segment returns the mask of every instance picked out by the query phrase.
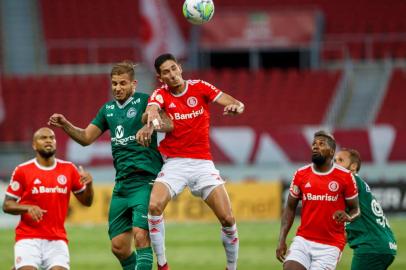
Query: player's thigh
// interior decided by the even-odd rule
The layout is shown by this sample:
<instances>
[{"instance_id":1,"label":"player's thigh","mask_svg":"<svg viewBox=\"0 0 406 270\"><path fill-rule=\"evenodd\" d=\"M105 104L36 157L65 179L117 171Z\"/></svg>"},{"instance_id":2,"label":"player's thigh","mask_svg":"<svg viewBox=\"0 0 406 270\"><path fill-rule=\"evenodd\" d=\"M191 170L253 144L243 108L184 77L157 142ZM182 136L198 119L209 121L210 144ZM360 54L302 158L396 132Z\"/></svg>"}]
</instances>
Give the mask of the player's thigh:
<instances>
[{"instance_id":1,"label":"player's thigh","mask_svg":"<svg viewBox=\"0 0 406 270\"><path fill-rule=\"evenodd\" d=\"M128 199L128 207L131 208L132 216L132 228L136 227L141 228L148 231L148 209L149 205L152 186L150 185L143 185L132 191L131 195Z\"/></svg>"},{"instance_id":2,"label":"player's thigh","mask_svg":"<svg viewBox=\"0 0 406 270\"><path fill-rule=\"evenodd\" d=\"M157 177L156 181L165 184L168 189L171 198L175 197L181 193L187 185L187 182L192 172L192 168L189 165L189 159L181 158L168 158L165 162L160 172ZM154 189L152 194L154 196Z\"/></svg>"},{"instance_id":3,"label":"player's thigh","mask_svg":"<svg viewBox=\"0 0 406 270\"><path fill-rule=\"evenodd\" d=\"M298 236L295 236L287 252L287 255L285 259L284 265L284 269L287 270L291 270L300 268L300 265L303 266L303 269L309 269L311 264L311 258L310 249L311 249L309 241L308 241L302 237Z\"/></svg>"},{"instance_id":4,"label":"player's thigh","mask_svg":"<svg viewBox=\"0 0 406 270\"><path fill-rule=\"evenodd\" d=\"M128 199L125 197L116 195L114 192L110 203L108 219L109 226L108 231L109 236L111 240L117 236L128 231L131 231L132 227L132 213L131 208L128 207Z\"/></svg>"},{"instance_id":5,"label":"player's thigh","mask_svg":"<svg viewBox=\"0 0 406 270\"><path fill-rule=\"evenodd\" d=\"M43 251L43 268L47 270L49 269L56 270L70 269L69 264L70 266L70 259L68 246L66 242L62 240L51 240L53 241L44 240Z\"/></svg>"},{"instance_id":6,"label":"player's thigh","mask_svg":"<svg viewBox=\"0 0 406 270\"><path fill-rule=\"evenodd\" d=\"M392 263L395 257L394 255L388 254L354 254L353 257L351 266L351 270L386 270Z\"/></svg>"},{"instance_id":7,"label":"player's thigh","mask_svg":"<svg viewBox=\"0 0 406 270\"><path fill-rule=\"evenodd\" d=\"M38 269L41 265L42 261L41 260L42 255L41 248L41 244L40 239L23 239L16 242L14 246L14 264L16 269L30 269Z\"/></svg>"},{"instance_id":8,"label":"player's thigh","mask_svg":"<svg viewBox=\"0 0 406 270\"><path fill-rule=\"evenodd\" d=\"M204 200L208 199L209 195L211 195L212 191L217 188L217 186L223 185L226 182L221 178L220 173L215 167L213 162L210 160L206 160L196 159L190 162L190 166L193 170L192 174L188 180L188 185L193 195L201 197ZM229 200L228 196L226 192L220 191L219 195L223 197L219 199L224 199L225 204Z\"/></svg>"},{"instance_id":9,"label":"player's thigh","mask_svg":"<svg viewBox=\"0 0 406 270\"><path fill-rule=\"evenodd\" d=\"M221 184L216 186L210 186L213 187L213 188L208 196L205 201L207 205L211 208L216 216L219 220L230 218L232 218L232 210L230 200L227 192L225 188L224 184Z\"/></svg>"},{"instance_id":10,"label":"player's thigh","mask_svg":"<svg viewBox=\"0 0 406 270\"><path fill-rule=\"evenodd\" d=\"M332 270L336 269L336 267L341 258L341 251L338 247L334 246L328 245L312 242L310 251L312 258L310 269L311 270Z\"/></svg>"}]
</instances>

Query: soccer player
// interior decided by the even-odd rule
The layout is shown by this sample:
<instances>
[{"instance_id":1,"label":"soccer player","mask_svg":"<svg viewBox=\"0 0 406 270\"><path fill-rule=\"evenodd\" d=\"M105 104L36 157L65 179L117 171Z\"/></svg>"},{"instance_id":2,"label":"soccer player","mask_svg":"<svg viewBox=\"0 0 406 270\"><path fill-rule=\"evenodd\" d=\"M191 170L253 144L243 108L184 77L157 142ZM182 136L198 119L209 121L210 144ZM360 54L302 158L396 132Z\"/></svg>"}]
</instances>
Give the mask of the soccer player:
<instances>
[{"instance_id":1,"label":"soccer player","mask_svg":"<svg viewBox=\"0 0 406 270\"><path fill-rule=\"evenodd\" d=\"M110 76L112 92L114 100L108 102L103 105L91 123L84 129L75 126L71 123L61 114L53 114L49 120L49 124L63 129L70 137L83 146L91 144L106 130L110 130L112 153L116 172L115 183L109 210L109 227L108 231L111 242L112 253L118 258L123 269L130 270L136 269L141 270L152 270L152 251L148 231L148 222L147 218L149 201L153 181L162 166L162 159L157 149L157 142L156 131L152 134L153 128L142 124L141 117L147 105L149 95L136 92L137 81L135 79L134 65L130 62L124 61L113 66ZM147 147L138 144L134 135L141 130L140 134L144 134L142 141ZM170 119L163 117L168 123L161 131L173 129ZM132 242L134 238L136 252L132 252Z\"/></svg>"},{"instance_id":2,"label":"soccer player","mask_svg":"<svg viewBox=\"0 0 406 270\"><path fill-rule=\"evenodd\" d=\"M149 205L149 228L152 245L157 257L158 269L169 269L165 254L165 234L163 212L169 201L181 193L188 186L194 196L200 196L216 215L222 226L221 233L227 260L227 270L236 270L239 244L236 222L232 212L230 201L222 179L212 161L209 142L209 111L208 104L212 101L224 106L224 115L235 115L243 113L244 105L239 101L208 83L201 80L184 80L182 76L182 68L173 55L169 54L164 54L157 57L154 64L158 79L163 83L162 87L154 91L150 98L146 112L147 124L159 128L162 123L158 111L163 110L170 116L174 124L174 128L172 132L166 134L164 140L160 142L159 150L165 158L163 167L154 184Z\"/></svg>"},{"instance_id":3,"label":"soccer player","mask_svg":"<svg viewBox=\"0 0 406 270\"><path fill-rule=\"evenodd\" d=\"M361 158L357 150L343 148L335 155L335 162L340 165L351 171L354 175L358 189L361 214L356 220L346 225L347 239L348 244L354 251L351 270L386 270L391 265L395 258L397 247L396 241L394 235L379 203L375 198L366 182L362 180L358 174L361 167Z\"/></svg>"},{"instance_id":4,"label":"soccer player","mask_svg":"<svg viewBox=\"0 0 406 270\"><path fill-rule=\"evenodd\" d=\"M286 205L282 217L278 245L276 251L276 258L283 263L283 270L300 270L335 269L345 244L344 222L352 222L359 214L358 196L356 184L350 171L333 163L336 144L332 135L323 131L315 132L312 144L312 163L297 170L292 180ZM302 202L301 223L287 253L286 238L294 220L296 208L300 199ZM344 211L347 207L348 212Z\"/></svg>"},{"instance_id":5,"label":"soccer player","mask_svg":"<svg viewBox=\"0 0 406 270\"><path fill-rule=\"evenodd\" d=\"M64 224L67 214L71 190L82 205L88 206L92 204L93 197L92 176L81 167L77 168L70 162L55 158L56 146L55 132L48 128L42 128L34 132L32 146L36 154L35 158L17 166L12 174L10 183L7 189L3 206L3 212L16 215L21 215L21 219L15 230L14 263L14 269L21 270L34 270L39 269L64 270L69 269L69 260L68 242Z\"/></svg>"}]
</instances>

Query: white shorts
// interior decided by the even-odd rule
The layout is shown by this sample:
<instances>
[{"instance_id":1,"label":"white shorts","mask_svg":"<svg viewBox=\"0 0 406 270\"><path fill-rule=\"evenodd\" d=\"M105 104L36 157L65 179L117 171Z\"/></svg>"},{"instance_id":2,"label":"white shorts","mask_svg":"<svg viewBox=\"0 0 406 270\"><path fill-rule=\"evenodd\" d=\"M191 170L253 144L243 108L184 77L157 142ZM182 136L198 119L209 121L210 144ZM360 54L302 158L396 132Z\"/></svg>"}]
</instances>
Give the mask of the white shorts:
<instances>
[{"instance_id":1,"label":"white shorts","mask_svg":"<svg viewBox=\"0 0 406 270\"><path fill-rule=\"evenodd\" d=\"M295 236L293 241L288 251L288 254L284 262L291 260L296 261L303 265L307 270L334 270L341 257L341 251L338 247L319 243L307 240L300 236Z\"/></svg>"},{"instance_id":2,"label":"white shorts","mask_svg":"<svg viewBox=\"0 0 406 270\"><path fill-rule=\"evenodd\" d=\"M160 173L155 181L165 183L170 192L171 197L174 198L182 192L187 185L193 195L198 196L205 200L214 188L220 185L224 184L224 180L220 177L219 171L215 168L214 163L210 160L183 158L167 158L165 161Z\"/></svg>"},{"instance_id":3,"label":"white shorts","mask_svg":"<svg viewBox=\"0 0 406 270\"><path fill-rule=\"evenodd\" d=\"M16 242L14 248L14 258L15 268L18 269L24 266L33 266L39 269L43 269L47 270L55 266L61 266L67 269L70 269L69 264L70 259L69 254L68 246L66 242L62 240L29 239L23 239Z\"/></svg>"}]
</instances>

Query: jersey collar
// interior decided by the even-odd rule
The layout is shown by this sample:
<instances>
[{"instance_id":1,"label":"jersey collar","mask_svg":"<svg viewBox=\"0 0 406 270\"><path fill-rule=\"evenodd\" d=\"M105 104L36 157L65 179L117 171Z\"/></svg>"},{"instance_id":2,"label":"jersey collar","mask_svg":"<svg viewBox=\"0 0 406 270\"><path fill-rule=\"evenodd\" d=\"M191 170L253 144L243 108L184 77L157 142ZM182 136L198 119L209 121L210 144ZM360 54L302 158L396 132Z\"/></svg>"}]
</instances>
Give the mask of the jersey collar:
<instances>
[{"instance_id":1,"label":"jersey collar","mask_svg":"<svg viewBox=\"0 0 406 270\"><path fill-rule=\"evenodd\" d=\"M117 101L115 101L118 107L118 108L122 109L126 107L134 98L133 96L132 96L128 98L124 104L121 104Z\"/></svg>"},{"instance_id":2,"label":"jersey collar","mask_svg":"<svg viewBox=\"0 0 406 270\"><path fill-rule=\"evenodd\" d=\"M168 88L168 90L170 94L175 97L180 97L186 94L188 90L188 82L189 81L185 80L185 90L179 94L174 94L170 91L169 90Z\"/></svg>"},{"instance_id":3,"label":"jersey collar","mask_svg":"<svg viewBox=\"0 0 406 270\"><path fill-rule=\"evenodd\" d=\"M314 167L314 164L312 164L311 167L313 173L317 175L326 175L330 174L335 168L336 166L334 163L333 165L329 171L325 172L321 172L317 171Z\"/></svg>"},{"instance_id":4,"label":"jersey collar","mask_svg":"<svg viewBox=\"0 0 406 270\"><path fill-rule=\"evenodd\" d=\"M35 158L34 161L34 162L37 167L42 170L47 170L45 171L53 170L56 166L57 163L56 158L53 165L51 166L43 166L40 164L38 162Z\"/></svg>"}]
</instances>

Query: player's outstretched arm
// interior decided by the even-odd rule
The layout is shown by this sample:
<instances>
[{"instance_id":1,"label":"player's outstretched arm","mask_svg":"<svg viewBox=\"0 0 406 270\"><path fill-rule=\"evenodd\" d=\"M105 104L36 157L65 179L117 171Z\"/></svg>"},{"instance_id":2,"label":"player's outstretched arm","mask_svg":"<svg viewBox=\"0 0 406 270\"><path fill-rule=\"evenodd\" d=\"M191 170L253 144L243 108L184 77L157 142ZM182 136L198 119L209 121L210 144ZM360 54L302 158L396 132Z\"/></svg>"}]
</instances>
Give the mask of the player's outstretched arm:
<instances>
[{"instance_id":1,"label":"player's outstretched arm","mask_svg":"<svg viewBox=\"0 0 406 270\"><path fill-rule=\"evenodd\" d=\"M84 129L75 126L71 123L61 114L56 113L49 118L48 125L61 128L74 140L83 146L91 145L102 133L102 132L96 125L90 124Z\"/></svg>"},{"instance_id":2,"label":"player's outstretched arm","mask_svg":"<svg viewBox=\"0 0 406 270\"><path fill-rule=\"evenodd\" d=\"M215 102L221 105L225 107L224 108L223 114L226 115L236 115L241 114L244 112L245 108L244 104L240 101L229 95L223 92L220 97Z\"/></svg>"},{"instance_id":3,"label":"player's outstretched arm","mask_svg":"<svg viewBox=\"0 0 406 270\"><path fill-rule=\"evenodd\" d=\"M79 166L79 168L80 180L82 184L86 185L86 189L82 192L78 193L75 193L75 197L78 199L81 204L88 207L92 205L94 195L93 184L92 186L93 180L93 179L92 175L88 172L84 170L82 166Z\"/></svg>"},{"instance_id":4,"label":"player's outstretched arm","mask_svg":"<svg viewBox=\"0 0 406 270\"><path fill-rule=\"evenodd\" d=\"M279 235L279 240L278 245L276 251L276 257L280 262L284 262L286 253L287 251L286 238L294 221L296 209L299 201L299 199L295 198L289 194L288 197L286 205L282 215L280 232Z\"/></svg>"},{"instance_id":5,"label":"player's outstretched arm","mask_svg":"<svg viewBox=\"0 0 406 270\"><path fill-rule=\"evenodd\" d=\"M148 105L145 111L146 119L146 123L149 128L151 125L156 129L161 129L162 124L162 120L160 114L161 109L155 104L152 104ZM142 121L144 122L144 116Z\"/></svg>"},{"instance_id":6,"label":"player's outstretched arm","mask_svg":"<svg viewBox=\"0 0 406 270\"><path fill-rule=\"evenodd\" d=\"M47 212L47 211L35 205L29 205L19 204L16 199L7 195L6 194L3 204L3 211L6 213L16 215L20 215L26 213L27 213L31 216L33 220L38 222L38 221L42 220L43 214Z\"/></svg>"},{"instance_id":7,"label":"player's outstretched arm","mask_svg":"<svg viewBox=\"0 0 406 270\"><path fill-rule=\"evenodd\" d=\"M346 211L340 210L336 211L333 215L333 219L338 223L351 222L357 218L360 214L360 211L358 197L354 197L356 198L346 200L347 213Z\"/></svg>"}]
</instances>

